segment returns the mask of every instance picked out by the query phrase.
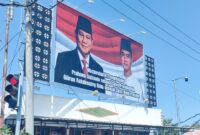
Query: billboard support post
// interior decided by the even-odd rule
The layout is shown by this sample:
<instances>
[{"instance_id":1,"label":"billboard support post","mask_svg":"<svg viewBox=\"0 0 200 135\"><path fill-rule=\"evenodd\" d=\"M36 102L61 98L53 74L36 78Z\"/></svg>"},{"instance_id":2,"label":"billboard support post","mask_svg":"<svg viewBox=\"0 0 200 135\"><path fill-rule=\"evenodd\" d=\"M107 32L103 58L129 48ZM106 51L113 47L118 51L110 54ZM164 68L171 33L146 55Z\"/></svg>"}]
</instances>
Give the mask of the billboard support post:
<instances>
[{"instance_id":1,"label":"billboard support post","mask_svg":"<svg viewBox=\"0 0 200 135\"><path fill-rule=\"evenodd\" d=\"M31 6L29 6L31 1L29 0L25 0L26 6L25 10L26 12L26 35L26 54L25 53L26 61L26 66L25 64L26 70L26 92L25 109L25 126L26 132L32 135L34 135L34 126L33 103L33 72L32 55L32 45L31 28L32 30L31 23Z\"/></svg>"}]
</instances>

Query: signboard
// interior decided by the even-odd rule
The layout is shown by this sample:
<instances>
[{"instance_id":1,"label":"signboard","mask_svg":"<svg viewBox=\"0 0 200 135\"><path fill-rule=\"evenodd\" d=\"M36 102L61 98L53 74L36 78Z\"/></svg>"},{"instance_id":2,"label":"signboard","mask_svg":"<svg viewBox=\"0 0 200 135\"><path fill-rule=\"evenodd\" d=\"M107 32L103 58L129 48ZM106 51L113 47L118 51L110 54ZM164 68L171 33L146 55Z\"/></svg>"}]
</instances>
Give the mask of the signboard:
<instances>
[{"instance_id":1,"label":"signboard","mask_svg":"<svg viewBox=\"0 0 200 135\"><path fill-rule=\"evenodd\" d=\"M162 112L160 109L150 108L145 108L140 106L134 105L131 106L113 103L108 103L89 100L82 100L73 98L63 98L56 96L52 96L39 94L35 94L34 97L34 116L43 118L45 118L40 120L44 120L49 118L51 121L55 120L67 120L75 120L85 122L100 122L114 124L118 123L119 124L127 124L131 126L131 125L162 126ZM7 109L5 114L7 115L16 114L16 111L12 111L9 109ZM22 110L22 115L24 115L24 113L25 107L23 103ZM62 124L66 124L65 123L61 122L57 124L60 128ZM136 126L134 130L134 131L138 131L139 130L137 126ZM71 124L70 127L74 125L77 129L77 124ZM51 125L52 127L52 122ZM80 125L79 128L81 127Z\"/></svg>"},{"instance_id":2,"label":"signboard","mask_svg":"<svg viewBox=\"0 0 200 135\"><path fill-rule=\"evenodd\" d=\"M93 19L71 8L64 4L60 3L57 7L56 16L56 31L55 40L56 42L54 63L52 63L54 67L54 82L62 84L84 89L83 90L97 91L100 93L108 95L115 97L124 98L131 100L142 102L144 98L145 93L144 88L145 77L144 73L143 50L143 46L139 43Z\"/></svg>"},{"instance_id":3,"label":"signboard","mask_svg":"<svg viewBox=\"0 0 200 135\"><path fill-rule=\"evenodd\" d=\"M162 124L162 114L160 109L149 108L145 108L140 106L134 105L130 106L126 105L112 103L108 103L88 100L84 100L67 98L62 98L54 96L35 94L34 99L34 115L39 117L43 117L47 118L50 117L53 119L61 118L64 120L76 120L90 122L88 121L99 122L113 123L126 124L145 125L156 126L161 126Z\"/></svg>"}]
</instances>

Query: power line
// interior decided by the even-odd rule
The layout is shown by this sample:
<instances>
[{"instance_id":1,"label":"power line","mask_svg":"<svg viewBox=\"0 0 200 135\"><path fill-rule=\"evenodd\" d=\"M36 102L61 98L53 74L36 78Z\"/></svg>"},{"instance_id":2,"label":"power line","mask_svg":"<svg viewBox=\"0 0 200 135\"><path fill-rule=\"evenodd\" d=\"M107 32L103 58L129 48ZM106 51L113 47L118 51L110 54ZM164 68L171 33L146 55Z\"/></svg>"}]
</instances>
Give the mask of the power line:
<instances>
[{"instance_id":1,"label":"power line","mask_svg":"<svg viewBox=\"0 0 200 135\"><path fill-rule=\"evenodd\" d=\"M51 6L50 9L52 9L58 5L59 4L65 1L63 0L59 0L61 1L57 1L55 5Z\"/></svg>"},{"instance_id":2,"label":"power line","mask_svg":"<svg viewBox=\"0 0 200 135\"><path fill-rule=\"evenodd\" d=\"M21 30L15 34L8 42L9 44L19 33L21 36ZM0 48L0 52L1 52L6 45L5 45ZM0 81L2 81L3 77L2 75L0 78ZM9 67L12 62L7 66ZM19 35L19 37L20 37L20 36ZM19 38L18 37L18 39L19 39ZM16 55L16 54L15 53L15 55ZM14 58L13 57L13 59L14 59ZM12 61L13 61L13 60L12 59Z\"/></svg>"},{"instance_id":3,"label":"power line","mask_svg":"<svg viewBox=\"0 0 200 135\"><path fill-rule=\"evenodd\" d=\"M177 92L180 92L185 95L194 100L200 102L200 100L196 98L195 97L190 95L183 91L179 89L176 90L180 90ZM180 122L180 124L182 124L190 120L191 119L192 119L198 116L199 114L200 116L200 113L198 113ZM160 82L169 87L173 89L173 87L164 81L163 81L159 79L158 79ZM199 119L197 122L194 123L196 123L200 121ZM178 123L175 123L176 126ZM193 125L194 125L194 124L193 123ZM192 127L192 126L191 125L191 127Z\"/></svg>"},{"instance_id":4,"label":"power line","mask_svg":"<svg viewBox=\"0 0 200 135\"><path fill-rule=\"evenodd\" d=\"M106 0L102 0L102 2L117 12L130 20L137 25L141 27L147 31L160 40L164 42L175 49L180 52L186 56L187 56L196 61L200 63L200 60L194 57L188 53L180 49L173 44L161 37L154 33L150 30L145 27L139 23L137 22L133 19L128 16L122 12L120 12L122 11L118 9L113 6L105 1Z\"/></svg>"},{"instance_id":5,"label":"power line","mask_svg":"<svg viewBox=\"0 0 200 135\"><path fill-rule=\"evenodd\" d=\"M195 49L191 47L189 46L191 45L186 44L186 43L179 39L175 36L170 33L166 30L158 25L148 18L143 15L138 11L136 10L128 4L122 0L120 0L124 5L139 15L152 24L156 27L160 29L160 30L164 32L168 35L176 40L181 43L188 48L194 52L200 55L200 52Z\"/></svg>"},{"instance_id":6,"label":"power line","mask_svg":"<svg viewBox=\"0 0 200 135\"><path fill-rule=\"evenodd\" d=\"M178 91L176 91L186 96L195 101L200 102L200 100L197 98L189 94L182 90L177 88ZM166 86L172 89L173 89L173 87L164 81L160 79L157 78L158 82L159 81Z\"/></svg>"},{"instance_id":7,"label":"power line","mask_svg":"<svg viewBox=\"0 0 200 135\"><path fill-rule=\"evenodd\" d=\"M11 38L8 42L9 43L19 34L22 32L20 31L18 32L12 37ZM0 52L3 50L6 45L5 45L0 48Z\"/></svg>"},{"instance_id":8,"label":"power line","mask_svg":"<svg viewBox=\"0 0 200 135\"><path fill-rule=\"evenodd\" d=\"M194 126L196 126L200 121L200 119L198 120L192 124L190 128L194 128Z\"/></svg>"},{"instance_id":9,"label":"power line","mask_svg":"<svg viewBox=\"0 0 200 135\"><path fill-rule=\"evenodd\" d=\"M11 61L8 66L9 69L10 67L9 72L10 72L13 62L16 57L18 53L17 54L17 49L21 35L22 30L21 30L18 38L16 47L14 55ZM23 44L20 45L18 50L21 50L20 49L22 45ZM20 51L18 51L18 52L19 52Z\"/></svg>"},{"instance_id":10,"label":"power line","mask_svg":"<svg viewBox=\"0 0 200 135\"><path fill-rule=\"evenodd\" d=\"M157 12L143 2L142 0L138 0L141 4L147 8L153 13L159 17L163 20L169 25L175 29L179 32L181 33L189 39L195 43L200 46L200 43L190 36L176 26L174 25L166 19L163 17Z\"/></svg>"},{"instance_id":11,"label":"power line","mask_svg":"<svg viewBox=\"0 0 200 135\"><path fill-rule=\"evenodd\" d=\"M200 115L200 113L198 113L186 119L185 120L180 122L180 124L187 122L187 121L196 117L199 115Z\"/></svg>"}]
</instances>

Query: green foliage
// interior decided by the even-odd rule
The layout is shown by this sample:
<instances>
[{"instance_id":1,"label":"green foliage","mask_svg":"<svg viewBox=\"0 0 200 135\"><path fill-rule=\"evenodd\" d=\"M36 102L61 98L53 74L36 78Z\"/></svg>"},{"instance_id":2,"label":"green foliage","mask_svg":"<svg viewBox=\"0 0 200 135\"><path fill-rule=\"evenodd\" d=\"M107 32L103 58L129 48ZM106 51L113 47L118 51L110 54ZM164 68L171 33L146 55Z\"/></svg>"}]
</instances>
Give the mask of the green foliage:
<instances>
[{"instance_id":1,"label":"green foliage","mask_svg":"<svg viewBox=\"0 0 200 135\"><path fill-rule=\"evenodd\" d=\"M22 129L20 135L31 135L24 130L26 129Z\"/></svg>"},{"instance_id":2,"label":"green foliage","mask_svg":"<svg viewBox=\"0 0 200 135\"><path fill-rule=\"evenodd\" d=\"M163 122L163 126L168 126L172 125L172 119L164 119Z\"/></svg>"},{"instance_id":3,"label":"green foliage","mask_svg":"<svg viewBox=\"0 0 200 135\"><path fill-rule=\"evenodd\" d=\"M163 126L177 126L177 124L174 124L172 121L174 120L170 119L164 119L163 122Z\"/></svg>"},{"instance_id":4,"label":"green foliage","mask_svg":"<svg viewBox=\"0 0 200 135\"><path fill-rule=\"evenodd\" d=\"M3 135L12 135L12 132L10 128L5 125L1 128L0 129L0 134Z\"/></svg>"},{"instance_id":5,"label":"green foliage","mask_svg":"<svg viewBox=\"0 0 200 135\"><path fill-rule=\"evenodd\" d=\"M0 135L13 135L11 129L5 125L1 128L0 129ZM20 133L20 135L31 135L29 133L25 132L25 129L22 129Z\"/></svg>"},{"instance_id":6,"label":"green foliage","mask_svg":"<svg viewBox=\"0 0 200 135\"><path fill-rule=\"evenodd\" d=\"M164 126L169 127L177 126L177 125L173 123L173 119L163 119L163 126L166 127ZM162 132L161 130L161 135L177 135L178 133L178 131L170 130L163 130Z\"/></svg>"}]
</instances>

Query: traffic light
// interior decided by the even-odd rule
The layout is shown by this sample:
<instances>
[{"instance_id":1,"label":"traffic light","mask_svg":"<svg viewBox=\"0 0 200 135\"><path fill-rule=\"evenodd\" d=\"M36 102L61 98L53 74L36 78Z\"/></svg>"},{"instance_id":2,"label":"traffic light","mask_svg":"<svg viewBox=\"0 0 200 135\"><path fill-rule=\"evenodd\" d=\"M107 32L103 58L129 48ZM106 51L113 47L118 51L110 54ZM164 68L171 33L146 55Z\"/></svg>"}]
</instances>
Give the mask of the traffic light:
<instances>
[{"instance_id":1,"label":"traffic light","mask_svg":"<svg viewBox=\"0 0 200 135\"><path fill-rule=\"evenodd\" d=\"M9 104L9 108L15 109L17 106L18 89L19 78L19 77L20 76L16 75L9 74L6 78L6 79L10 84L6 86L5 90L10 94L8 95L4 98L4 101L8 103Z\"/></svg>"}]
</instances>

